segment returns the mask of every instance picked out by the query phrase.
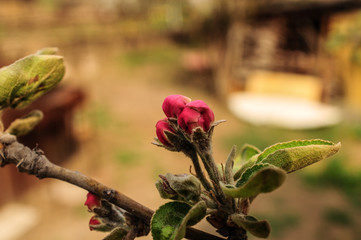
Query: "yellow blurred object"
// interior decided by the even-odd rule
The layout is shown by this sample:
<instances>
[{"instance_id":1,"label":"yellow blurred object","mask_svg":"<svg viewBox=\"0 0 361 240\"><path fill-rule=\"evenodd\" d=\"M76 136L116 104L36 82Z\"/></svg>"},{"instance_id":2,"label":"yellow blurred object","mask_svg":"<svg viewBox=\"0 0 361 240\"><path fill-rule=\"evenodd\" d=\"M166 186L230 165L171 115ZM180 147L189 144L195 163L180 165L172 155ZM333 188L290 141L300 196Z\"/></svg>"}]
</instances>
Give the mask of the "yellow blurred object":
<instances>
[{"instance_id":1,"label":"yellow blurred object","mask_svg":"<svg viewBox=\"0 0 361 240\"><path fill-rule=\"evenodd\" d=\"M272 95L291 96L309 100L318 101L321 99L322 89L322 84L321 79L313 76L289 73L276 72L264 71L256 71L251 73L249 77L246 82L245 88L246 92L253 93Z\"/></svg>"}]
</instances>

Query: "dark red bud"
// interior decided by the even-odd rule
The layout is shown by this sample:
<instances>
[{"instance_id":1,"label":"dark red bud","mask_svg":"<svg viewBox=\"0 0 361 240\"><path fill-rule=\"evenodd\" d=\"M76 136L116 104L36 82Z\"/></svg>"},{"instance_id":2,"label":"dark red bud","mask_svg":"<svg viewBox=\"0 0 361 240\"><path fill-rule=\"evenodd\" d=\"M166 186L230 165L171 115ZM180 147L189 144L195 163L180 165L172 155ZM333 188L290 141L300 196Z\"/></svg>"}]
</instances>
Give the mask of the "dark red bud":
<instances>
[{"instance_id":1,"label":"dark red bud","mask_svg":"<svg viewBox=\"0 0 361 240\"><path fill-rule=\"evenodd\" d=\"M169 117L177 118L182 111L186 105L188 103L192 100L191 99L185 96L181 95L168 95L170 96L166 97L163 103L162 108L166 116Z\"/></svg>"},{"instance_id":2,"label":"dark red bud","mask_svg":"<svg viewBox=\"0 0 361 240\"><path fill-rule=\"evenodd\" d=\"M101 223L96 216L92 216L89 222L89 227L91 231L95 229L97 229L98 226L102 224Z\"/></svg>"},{"instance_id":3,"label":"dark red bud","mask_svg":"<svg viewBox=\"0 0 361 240\"><path fill-rule=\"evenodd\" d=\"M176 134L175 131L170 125L166 117L165 119L159 120L156 125L156 134L160 142L166 146L170 147L174 146L173 145L169 140L165 133L166 132L173 133L171 134Z\"/></svg>"},{"instance_id":4,"label":"dark red bud","mask_svg":"<svg viewBox=\"0 0 361 240\"><path fill-rule=\"evenodd\" d=\"M92 210L96 207L99 207L100 205L100 198L97 196L89 192L87 195L87 197L86 201L84 205L86 205L88 207L89 211L94 211Z\"/></svg>"},{"instance_id":5,"label":"dark red bud","mask_svg":"<svg viewBox=\"0 0 361 240\"><path fill-rule=\"evenodd\" d=\"M210 109L208 105L201 100L197 100L188 103L181 113L178 118L178 124L183 130L189 134L192 134L192 132L195 128L200 127L205 132L207 132L210 128L214 120L214 114L212 110Z\"/></svg>"}]
</instances>

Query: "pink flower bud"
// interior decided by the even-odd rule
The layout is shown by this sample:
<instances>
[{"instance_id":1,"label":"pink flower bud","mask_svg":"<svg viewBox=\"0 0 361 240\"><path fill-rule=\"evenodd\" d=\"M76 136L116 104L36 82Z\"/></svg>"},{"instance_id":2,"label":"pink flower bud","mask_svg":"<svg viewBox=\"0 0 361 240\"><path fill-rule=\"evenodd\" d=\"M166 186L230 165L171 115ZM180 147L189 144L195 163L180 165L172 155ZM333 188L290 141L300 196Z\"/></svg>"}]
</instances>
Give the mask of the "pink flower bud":
<instances>
[{"instance_id":1,"label":"pink flower bud","mask_svg":"<svg viewBox=\"0 0 361 240\"><path fill-rule=\"evenodd\" d=\"M169 117L177 118L182 111L186 105L188 103L192 100L191 99L185 96L181 95L170 95L166 97L163 103L162 108L166 116Z\"/></svg>"},{"instance_id":2,"label":"pink flower bud","mask_svg":"<svg viewBox=\"0 0 361 240\"><path fill-rule=\"evenodd\" d=\"M99 207L100 205L100 198L97 196L89 192L87 195L87 197L86 201L84 205L86 205L88 207L89 211L94 211L92 210L96 207Z\"/></svg>"},{"instance_id":3,"label":"pink flower bud","mask_svg":"<svg viewBox=\"0 0 361 240\"><path fill-rule=\"evenodd\" d=\"M91 231L95 229L95 230L98 229L101 224L101 223L97 217L96 216L92 216L89 222L89 227Z\"/></svg>"},{"instance_id":4,"label":"pink flower bud","mask_svg":"<svg viewBox=\"0 0 361 240\"><path fill-rule=\"evenodd\" d=\"M214 114L212 110L210 109L208 105L201 100L196 100L187 104L186 106L181 113L178 118L178 124L183 130L189 134L192 134L193 129L200 127L205 132L207 132L210 128L214 120Z\"/></svg>"},{"instance_id":5,"label":"pink flower bud","mask_svg":"<svg viewBox=\"0 0 361 240\"><path fill-rule=\"evenodd\" d=\"M166 146L170 147L174 146L173 145L169 140L165 132L170 132L168 133L176 134L174 130L170 125L166 117L163 119L158 121L156 125L156 134L158 138L159 141Z\"/></svg>"}]
</instances>

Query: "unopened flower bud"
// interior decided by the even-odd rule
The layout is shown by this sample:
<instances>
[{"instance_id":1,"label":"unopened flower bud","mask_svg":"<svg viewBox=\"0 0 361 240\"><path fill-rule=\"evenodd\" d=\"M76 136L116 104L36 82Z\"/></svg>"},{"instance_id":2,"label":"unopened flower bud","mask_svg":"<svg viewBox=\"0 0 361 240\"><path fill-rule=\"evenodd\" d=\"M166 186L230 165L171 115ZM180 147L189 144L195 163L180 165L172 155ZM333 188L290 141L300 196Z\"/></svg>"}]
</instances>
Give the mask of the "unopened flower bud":
<instances>
[{"instance_id":1,"label":"unopened flower bud","mask_svg":"<svg viewBox=\"0 0 361 240\"><path fill-rule=\"evenodd\" d=\"M92 216L89 222L89 227L92 232L92 230L106 232L110 231L115 227L107 224L106 224L102 218L97 216Z\"/></svg>"},{"instance_id":2,"label":"unopened flower bud","mask_svg":"<svg viewBox=\"0 0 361 240\"><path fill-rule=\"evenodd\" d=\"M188 103L192 100L191 99L185 96L181 95L168 95L170 96L166 97L163 103L162 108L166 116L170 118L170 117L177 118L182 111L186 105Z\"/></svg>"},{"instance_id":3,"label":"unopened flower bud","mask_svg":"<svg viewBox=\"0 0 361 240\"><path fill-rule=\"evenodd\" d=\"M181 128L186 132L189 134L192 134L193 130L199 127L205 132L208 132L214 120L214 114L212 110L210 109L208 105L201 100L197 100L189 103L186 106L181 113L178 118L178 123Z\"/></svg>"},{"instance_id":4,"label":"unopened flower bud","mask_svg":"<svg viewBox=\"0 0 361 240\"><path fill-rule=\"evenodd\" d=\"M101 199L97 196L89 192L87 195L87 197L86 201L84 205L86 205L88 207L89 211L93 211L94 209L95 208L100 206L101 205L100 200Z\"/></svg>"},{"instance_id":5,"label":"unopened flower bud","mask_svg":"<svg viewBox=\"0 0 361 240\"><path fill-rule=\"evenodd\" d=\"M101 223L96 216L92 216L89 222L89 227L91 231L97 228L97 226L100 226L101 224Z\"/></svg>"},{"instance_id":6,"label":"unopened flower bud","mask_svg":"<svg viewBox=\"0 0 361 240\"><path fill-rule=\"evenodd\" d=\"M156 186L162 198L167 198L175 200L179 200L196 202L199 201L201 192L201 184L199 180L195 176L188 174L181 174L177 175L168 173L164 176L160 174L161 180L156 183Z\"/></svg>"},{"instance_id":7,"label":"unopened flower bud","mask_svg":"<svg viewBox=\"0 0 361 240\"><path fill-rule=\"evenodd\" d=\"M166 132L172 134L176 134L175 131L170 125L166 117L165 119L159 120L156 125L156 134L158 138L159 141L164 145L170 147L174 146L168 138Z\"/></svg>"},{"instance_id":8,"label":"unopened flower bud","mask_svg":"<svg viewBox=\"0 0 361 240\"><path fill-rule=\"evenodd\" d=\"M177 198L177 193L171 188L167 179L163 175L159 175L159 176L161 179L162 180L158 180L155 185L161 197L161 198L166 199L172 199L176 200Z\"/></svg>"}]
</instances>

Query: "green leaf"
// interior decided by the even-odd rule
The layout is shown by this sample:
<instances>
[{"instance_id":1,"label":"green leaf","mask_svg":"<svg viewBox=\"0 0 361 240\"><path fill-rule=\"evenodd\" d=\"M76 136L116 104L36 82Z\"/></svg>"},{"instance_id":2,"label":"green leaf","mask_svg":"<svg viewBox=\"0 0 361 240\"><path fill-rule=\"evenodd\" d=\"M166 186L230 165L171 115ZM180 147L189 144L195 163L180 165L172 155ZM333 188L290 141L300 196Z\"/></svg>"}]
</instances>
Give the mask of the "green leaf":
<instances>
[{"instance_id":1,"label":"green leaf","mask_svg":"<svg viewBox=\"0 0 361 240\"><path fill-rule=\"evenodd\" d=\"M251 159L254 155L259 154L261 152L258 148L254 146L249 144L245 144L245 146L244 144L241 150L241 156L242 160L246 162Z\"/></svg>"},{"instance_id":2,"label":"green leaf","mask_svg":"<svg viewBox=\"0 0 361 240\"><path fill-rule=\"evenodd\" d=\"M268 163L281 168L289 173L298 170L307 166L314 163L327 158L333 155L338 152L341 146L341 143L334 144L333 142L322 140L317 139L315 140L301 140L282 143L274 145L264 150L259 156L256 163Z\"/></svg>"},{"instance_id":3,"label":"green leaf","mask_svg":"<svg viewBox=\"0 0 361 240\"><path fill-rule=\"evenodd\" d=\"M63 78L65 71L63 60L63 57L55 55L45 55L41 52L23 58L6 67L0 68L0 109L8 107L16 108L19 107L25 107L37 98L54 87Z\"/></svg>"},{"instance_id":4,"label":"green leaf","mask_svg":"<svg viewBox=\"0 0 361 240\"><path fill-rule=\"evenodd\" d=\"M234 182L233 171L234 159L236 155L236 146L233 146L231 151L227 159L225 166L225 176L226 183L231 184L235 183Z\"/></svg>"},{"instance_id":5,"label":"green leaf","mask_svg":"<svg viewBox=\"0 0 361 240\"><path fill-rule=\"evenodd\" d=\"M255 196L261 193L265 193L270 192L276 189L281 186L284 181L286 177L286 172L281 169L276 167L269 164L256 164L250 168L245 171L242 175L240 179L235 186L229 185L225 185L221 183L221 187L224 193L229 196L235 198L242 198Z\"/></svg>"},{"instance_id":6,"label":"green leaf","mask_svg":"<svg viewBox=\"0 0 361 240\"><path fill-rule=\"evenodd\" d=\"M47 47L42 49L41 49L36 52L35 54L38 55L54 55L58 52L58 48L54 47Z\"/></svg>"},{"instance_id":7,"label":"green leaf","mask_svg":"<svg viewBox=\"0 0 361 240\"><path fill-rule=\"evenodd\" d=\"M39 110L35 110L21 118L14 120L10 125L5 132L16 136L20 136L25 135L36 127L36 126L43 118L43 113Z\"/></svg>"},{"instance_id":8,"label":"green leaf","mask_svg":"<svg viewBox=\"0 0 361 240\"><path fill-rule=\"evenodd\" d=\"M257 164L249 168L242 174L240 179L237 181L236 186L237 187L239 187L245 184L250 178L250 177L254 175L262 169L270 166L270 164Z\"/></svg>"},{"instance_id":9,"label":"green leaf","mask_svg":"<svg viewBox=\"0 0 361 240\"><path fill-rule=\"evenodd\" d=\"M186 231L186 227L193 225L199 222L206 215L206 211L207 207L205 202L201 201L196 204L192 207L187 203L175 201L176 202L170 202L163 205L156 211L152 218L151 223L151 229L152 235L154 240L178 240L182 239L185 235Z\"/></svg>"},{"instance_id":10,"label":"green leaf","mask_svg":"<svg viewBox=\"0 0 361 240\"><path fill-rule=\"evenodd\" d=\"M234 177L235 180L239 179L243 172L247 169L254 165L260 152L260 150L256 147L252 145L248 144L244 144L241 150L241 157L243 164L239 169L235 172Z\"/></svg>"},{"instance_id":11,"label":"green leaf","mask_svg":"<svg viewBox=\"0 0 361 240\"><path fill-rule=\"evenodd\" d=\"M240 169L239 168L235 174L234 173L234 178L235 180L239 179L244 172L244 171L253 166L256 162L258 155L259 154L257 154L252 157L246 162L242 165Z\"/></svg>"},{"instance_id":12,"label":"green leaf","mask_svg":"<svg viewBox=\"0 0 361 240\"><path fill-rule=\"evenodd\" d=\"M119 227L114 228L105 238L102 239L105 240L120 240L124 239L127 234L129 230L129 228Z\"/></svg>"},{"instance_id":13,"label":"green leaf","mask_svg":"<svg viewBox=\"0 0 361 240\"><path fill-rule=\"evenodd\" d=\"M261 221L259 221L255 218L251 216L248 216L240 214L234 214L230 216L231 220L239 227L243 228L255 236L261 238L267 238L269 235L271 230L270 227L269 223L265 220Z\"/></svg>"}]
</instances>

